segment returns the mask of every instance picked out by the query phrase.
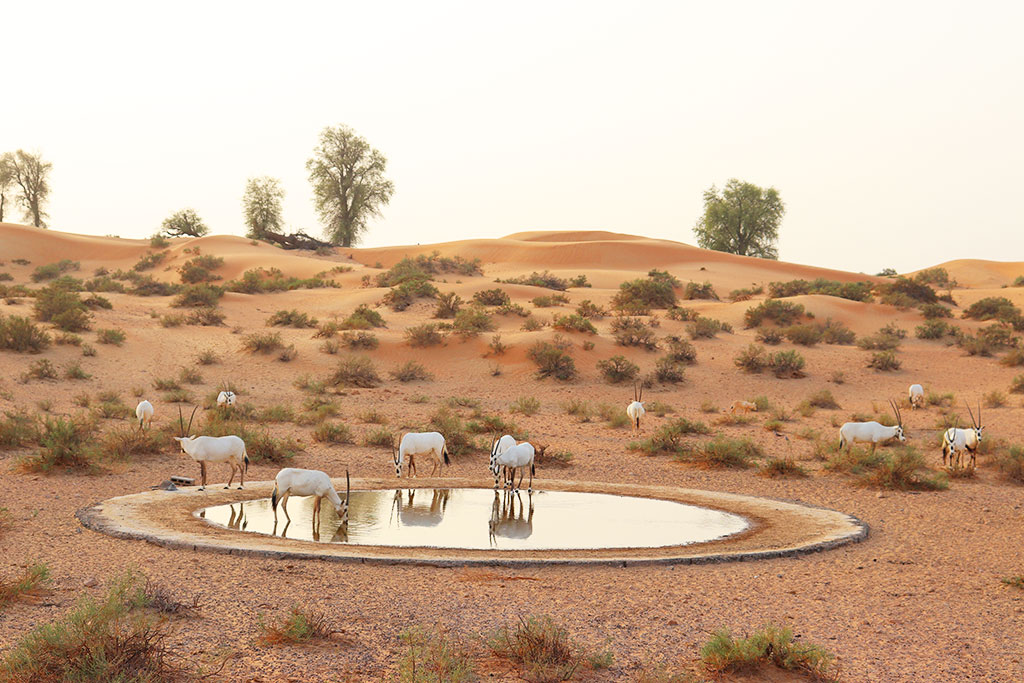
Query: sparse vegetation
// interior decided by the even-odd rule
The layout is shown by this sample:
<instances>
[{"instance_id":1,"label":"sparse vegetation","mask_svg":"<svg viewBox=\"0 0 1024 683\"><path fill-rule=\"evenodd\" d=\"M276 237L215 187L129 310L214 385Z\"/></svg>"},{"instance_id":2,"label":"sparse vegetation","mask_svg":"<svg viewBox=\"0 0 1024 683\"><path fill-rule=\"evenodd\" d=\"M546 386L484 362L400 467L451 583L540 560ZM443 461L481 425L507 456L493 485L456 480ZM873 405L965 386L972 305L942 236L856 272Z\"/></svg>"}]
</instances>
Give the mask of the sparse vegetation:
<instances>
[{"instance_id":1,"label":"sparse vegetation","mask_svg":"<svg viewBox=\"0 0 1024 683\"><path fill-rule=\"evenodd\" d=\"M620 316L615 318L612 322L611 328L616 344L622 346L637 346L652 351L657 349L657 339L652 329L639 317Z\"/></svg>"},{"instance_id":2,"label":"sparse vegetation","mask_svg":"<svg viewBox=\"0 0 1024 683\"><path fill-rule=\"evenodd\" d=\"M612 300L612 306L617 310L627 313L638 314L651 308L662 309L668 309L674 307L678 301L674 290L682 284L674 277L663 271L651 270L646 279L642 278L621 283L619 287L619 291Z\"/></svg>"},{"instance_id":3,"label":"sparse vegetation","mask_svg":"<svg viewBox=\"0 0 1024 683\"><path fill-rule=\"evenodd\" d=\"M438 294L437 298L437 306L435 310L434 317L440 319L449 319L454 318L459 311L464 300L458 294L451 292Z\"/></svg>"},{"instance_id":4,"label":"sparse vegetation","mask_svg":"<svg viewBox=\"0 0 1024 683\"><path fill-rule=\"evenodd\" d=\"M588 655L581 647L571 640L566 630L548 616L519 617L518 623L501 627L487 638L487 642L494 655L512 662L519 666L525 680L550 681L569 680L588 659Z\"/></svg>"},{"instance_id":5,"label":"sparse vegetation","mask_svg":"<svg viewBox=\"0 0 1024 683\"><path fill-rule=\"evenodd\" d=\"M413 360L410 360L389 373L392 379L402 382L421 381L433 381L434 377L423 365Z\"/></svg>"},{"instance_id":6,"label":"sparse vegetation","mask_svg":"<svg viewBox=\"0 0 1024 683\"><path fill-rule=\"evenodd\" d=\"M597 368L607 382L614 384L635 380L639 375L639 366L620 355L617 355L605 360L598 361Z\"/></svg>"},{"instance_id":7,"label":"sparse vegetation","mask_svg":"<svg viewBox=\"0 0 1024 683\"><path fill-rule=\"evenodd\" d=\"M48 333L28 318L19 316L0 317L0 349L23 353L39 353L46 349L51 344L52 338Z\"/></svg>"},{"instance_id":8,"label":"sparse vegetation","mask_svg":"<svg viewBox=\"0 0 1024 683\"><path fill-rule=\"evenodd\" d=\"M33 564L24 569L19 575L9 580L0 578L0 610L13 602L21 601L26 602L35 602L44 592L44 587L49 581L49 567L44 564ZM0 508L0 512L6 513L6 508Z\"/></svg>"},{"instance_id":9,"label":"sparse vegetation","mask_svg":"<svg viewBox=\"0 0 1024 683\"><path fill-rule=\"evenodd\" d=\"M726 332L731 333L732 329L730 325L708 317L698 316L692 320L687 329L689 334L692 339L707 339L716 337L718 332Z\"/></svg>"},{"instance_id":10,"label":"sparse vegetation","mask_svg":"<svg viewBox=\"0 0 1024 683\"><path fill-rule=\"evenodd\" d=\"M321 443L342 444L354 443L350 428L346 425L342 423L337 423L323 422L313 431L313 440Z\"/></svg>"},{"instance_id":11,"label":"sparse vegetation","mask_svg":"<svg viewBox=\"0 0 1024 683\"><path fill-rule=\"evenodd\" d=\"M353 355L341 361L333 374L327 379L327 383L334 387L347 387L370 388L378 386L381 381L378 373L371 360L365 356Z\"/></svg>"},{"instance_id":12,"label":"sparse vegetation","mask_svg":"<svg viewBox=\"0 0 1024 683\"><path fill-rule=\"evenodd\" d=\"M102 344L107 344L117 346L121 346L126 339L126 334L123 330L117 329L98 329L96 341Z\"/></svg>"},{"instance_id":13,"label":"sparse vegetation","mask_svg":"<svg viewBox=\"0 0 1024 683\"><path fill-rule=\"evenodd\" d=\"M710 282L706 281L699 284L691 281L686 284L682 297L685 300L695 300L699 299L708 300L719 300L718 296Z\"/></svg>"},{"instance_id":14,"label":"sparse vegetation","mask_svg":"<svg viewBox=\"0 0 1024 683\"><path fill-rule=\"evenodd\" d=\"M461 643L452 639L444 630L413 627L401 633L399 637L407 649L399 664L399 679L404 683L458 683L474 680L474 667L469 655Z\"/></svg>"},{"instance_id":15,"label":"sparse vegetation","mask_svg":"<svg viewBox=\"0 0 1024 683\"><path fill-rule=\"evenodd\" d=\"M293 309L291 310L279 310L267 319L266 326L275 326L301 328L313 328L317 326L318 320L310 316L306 313Z\"/></svg>"},{"instance_id":16,"label":"sparse vegetation","mask_svg":"<svg viewBox=\"0 0 1024 683\"><path fill-rule=\"evenodd\" d=\"M585 274L578 277L582 278L581 284L570 284L570 282L551 273L547 269L541 273L533 272L528 276L520 276L497 281L506 284L512 284L527 285L546 288L560 291L564 291L571 286L578 287L586 287L586 278Z\"/></svg>"},{"instance_id":17,"label":"sparse vegetation","mask_svg":"<svg viewBox=\"0 0 1024 683\"><path fill-rule=\"evenodd\" d=\"M243 340L243 349L251 353L257 353L268 354L284 348L284 344L280 332L266 333L254 333L247 335Z\"/></svg>"},{"instance_id":18,"label":"sparse vegetation","mask_svg":"<svg viewBox=\"0 0 1024 683\"><path fill-rule=\"evenodd\" d=\"M80 417L46 417L43 421L42 430L39 437L40 448L36 453L24 456L19 463L23 470L37 472L49 472L55 469L78 470L92 470L97 455L95 440L96 425L91 419Z\"/></svg>"},{"instance_id":19,"label":"sparse vegetation","mask_svg":"<svg viewBox=\"0 0 1024 683\"><path fill-rule=\"evenodd\" d=\"M519 396L510 406L509 410L515 413L519 413L526 416L531 416L535 414L540 410L541 404L540 400L531 396Z\"/></svg>"},{"instance_id":20,"label":"sparse vegetation","mask_svg":"<svg viewBox=\"0 0 1024 683\"><path fill-rule=\"evenodd\" d=\"M592 334L597 334L597 330L590 320L577 313L576 314L557 316L552 320L552 326L556 329L569 332L582 332Z\"/></svg>"},{"instance_id":21,"label":"sparse vegetation","mask_svg":"<svg viewBox=\"0 0 1024 683\"><path fill-rule=\"evenodd\" d=\"M539 341L533 344L527 352L527 356L537 367L537 377L541 379L551 377L563 381L568 381L576 378L577 372L573 357L567 352L572 343L559 335L550 341Z\"/></svg>"},{"instance_id":22,"label":"sparse vegetation","mask_svg":"<svg viewBox=\"0 0 1024 683\"><path fill-rule=\"evenodd\" d=\"M833 667L834 655L816 645L799 643L794 640L792 629L788 627L780 628L769 624L746 638L736 638L726 628L716 631L709 642L701 648L701 662L708 672L715 675L744 671L767 665L786 670L799 672L808 676L813 680L831 683L839 682L838 673Z\"/></svg>"},{"instance_id":23,"label":"sparse vegetation","mask_svg":"<svg viewBox=\"0 0 1024 683\"><path fill-rule=\"evenodd\" d=\"M404 333L407 343L414 348L423 348L442 344L445 339L437 323L425 323L407 328Z\"/></svg>"},{"instance_id":24,"label":"sparse vegetation","mask_svg":"<svg viewBox=\"0 0 1024 683\"><path fill-rule=\"evenodd\" d=\"M765 320L770 320L779 326L788 326L796 323L807 314L803 305L776 299L767 299L756 306L749 308L744 315L745 327L749 329L761 326Z\"/></svg>"},{"instance_id":25,"label":"sparse vegetation","mask_svg":"<svg viewBox=\"0 0 1024 683\"><path fill-rule=\"evenodd\" d=\"M269 624L261 620L262 639L264 643L272 645L306 643L312 640L328 638L334 631L331 627L325 614L319 610L305 608L297 605L292 607L288 615L275 623Z\"/></svg>"},{"instance_id":26,"label":"sparse vegetation","mask_svg":"<svg viewBox=\"0 0 1024 683\"><path fill-rule=\"evenodd\" d=\"M880 351L873 354L866 367L877 369L879 371L895 371L900 369L901 364L894 351Z\"/></svg>"},{"instance_id":27,"label":"sparse vegetation","mask_svg":"<svg viewBox=\"0 0 1024 683\"><path fill-rule=\"evenodd\" d=\"M496 325L492 318L483 307L474 305L460 310L456 315L452 325L452 328L454 332L464 338L469 338L477 336L484 332L490 331L495 329Z\"/></svg>"}]
</instances>

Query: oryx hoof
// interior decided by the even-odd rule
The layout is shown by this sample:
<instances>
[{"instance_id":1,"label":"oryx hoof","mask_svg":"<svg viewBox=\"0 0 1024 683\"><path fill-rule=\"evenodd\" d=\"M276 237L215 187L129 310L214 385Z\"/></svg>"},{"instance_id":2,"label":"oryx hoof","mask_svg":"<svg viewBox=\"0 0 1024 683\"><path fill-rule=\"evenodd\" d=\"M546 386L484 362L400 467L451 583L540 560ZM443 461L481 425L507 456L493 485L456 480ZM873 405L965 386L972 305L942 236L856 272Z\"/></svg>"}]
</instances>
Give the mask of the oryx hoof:
<instances>
[{"instance_id":1,"label":"oryx hoof","mask_svg":"<svg viewBox=\"0 0 1024 683\"><path fill-rule=\"evenodd\" d=\"M223 488L226 490L230 489L230 485L227 485Z\"/></svg>"},{"instance_id":2,"label":"oryx hoof","mask_svg":"<svg viewBox=\"0 0 1024 683\"><path fill-rule=\"evenodd\" d=\"M239 485L241 486L238 486L238 490L243 490L243 486Z\"/></svg>"},{"instance_id":3,"label":"oryx hoof","mask_svg":"<svg viewBox=\"0 0 1024 683\"><path fill-rule=\"evenodd\" d=\"M205 491L205 487L204 486L200 486L197 490L200 491Z\"/></svg>"}]
</instances>

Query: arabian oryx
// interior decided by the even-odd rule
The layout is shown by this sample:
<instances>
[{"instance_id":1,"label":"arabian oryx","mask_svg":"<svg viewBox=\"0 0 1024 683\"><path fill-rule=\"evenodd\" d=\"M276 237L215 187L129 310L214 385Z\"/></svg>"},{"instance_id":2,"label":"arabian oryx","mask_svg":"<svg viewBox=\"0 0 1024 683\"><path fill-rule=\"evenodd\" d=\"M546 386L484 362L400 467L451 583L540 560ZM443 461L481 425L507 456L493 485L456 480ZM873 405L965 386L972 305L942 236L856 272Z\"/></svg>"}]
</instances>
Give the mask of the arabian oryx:
<instances>
[{"instance_id":1,"label":"arabian oryx","mask_svg":"<svg viewBox=\"0 0 1024 683\"><path fill-rule=\"evenodd\" d=\"M334 506L341 524L347 524L348 520L350 495L350 483L349 472L346 468L346 496L343 502L336 491L328 475L322 471L294 468L284 468L277 474L271 498L271 503L276 522L277 514L276 509L279 500L288 521L291 521L286 506L288 498L292 495L314 497L313 510L313 522L314 528L318 527L322 497L326 497Z\"/></svg>"},{"instance_id":2,"label":"arabian oryx","mask_svg":"<svg viewBox=\"0 0 1024 683\"><path fill-rule=\"evenodd\" d=\"M640 428L640 419L645 416L645 411L642 400L643 383L639 384L639 391L636 383L634 383L634 400L627 406L626 413L630 420L634 432L638 432Z\"/></svg>"},{"instance_id":3,"label":"arabian oryx","mask_svg":"<svg viewBox=\"0 0 1024 683\"><path fill-rule=\"evenodd\" d=\"M198 490L205 490L207 475L207 463L226 461L231 467L231 475L225 489L230 488L237 467L241 478L239 488L244 488L244 474L247 470L249 462L244 441L240 437L232 435L218 437L204 436L193 436L189 434L194 416L198 407L194 408L186 429L179 406L179 425L181 429L181 437L173 437L179 444L183 452L199 463L201 470L201 485Z\"/></svg>"},{"instance_id":4,"label":"arabian oryx","mask_svg":"<svg viewBox=\"0 0 1024 683\"><path fill-rule=\"evenodd\" d=\"M890 399L889 403L893 410L898 424L891 427L883 425L876 421L862 422L848 422L843 424L840 429L840 435L839 450L845 448L848 452L855 443L870 443L872 455L878 444L886 442L897 438L901 443L906 441L903 427L901 414L898 407L894 401Z\"/></svg>"},{"instance_id":5,"label":"arabian oryx","mask_svg":"<svg viewBox=\"0 0 1024 683\"><path fill-rule=\"evenodd\" d=\"M921 384L913 384L909 386L908 393L908 400L912 409L920 408L924 406L925 399L925 395L923 387Z\"/></svg>"},{"instance_id":6,"label":"arabian oryx","mask_svg":"<svg viewBox=\"0 0 1024 683\"><path fill-rule=\"evenodd\" d=\"M143 400L138 403L135 413L138 420L140 429L147 428L151 425L154 413L153 405L147 400Z\"/></svg>"},{"instance_id":7,"label":"arabian oryx","mask_svg":"<svg viewBox=\"0 0 1024 683\"><path fill-rule=\"evenodd\" d=\"M400 478L403 464L407 458L409 463L408 470L410 476L416 476L415 457L422 455L431 459L432 468L430 476L434 476L435 471L439 477L443 465L450 465L450 460L444 437L438 432L429 432L421 433L409 432L403 436L397 448L393 445L392 447L396 476Z\"/></svg>"},{"instance_id":8,"label":"arabian oryx","mask_svg":"<svg viewBox=\"0 0 1024 683\"><path fill-rule=\"evenodd\" d=\"M218 407L234 407L236 400L236 395L233 391L227 390L223 390L218 394L217 401Z\"/></svg>"},{"instance_id":9,"label":"arabian oryx","mask_svg":"<svg viewBox=\"0 0 1024 683\"><path fill-rule=\"evenodd\" d=\"M981 443L983 426L981 422L982 408L979 401L979 414L976 420L969 406L965 403L972 420L973 428L960 429L955 426L946 430L943 435L942 450L944 467L948 457L949 466L953 468L955 459L955 466L960 467L962 463L962 456L964 451L970 452L970 467L974 468L976 464L976 453Z\"/></svg>"},{"instance_id":10,"label":"arabian oryx","mask_svg":"<svg viewBox=\"0 0 1024 683\"><path fill-rule=\"evenodd\" d=\"M491 470L495 480L494 489L498 490L499 475L504 467L508 478L507 484L511 486L513 491L518 491L525 474L525 470L529 469L530 475L528 492L532 494L532 482L535 471L535 460L538 450L527 441L513 446L494 458L491 466ZM516 469L520 470L519 484L515 486L515 473Z\"/></svg>"}]
</instances>

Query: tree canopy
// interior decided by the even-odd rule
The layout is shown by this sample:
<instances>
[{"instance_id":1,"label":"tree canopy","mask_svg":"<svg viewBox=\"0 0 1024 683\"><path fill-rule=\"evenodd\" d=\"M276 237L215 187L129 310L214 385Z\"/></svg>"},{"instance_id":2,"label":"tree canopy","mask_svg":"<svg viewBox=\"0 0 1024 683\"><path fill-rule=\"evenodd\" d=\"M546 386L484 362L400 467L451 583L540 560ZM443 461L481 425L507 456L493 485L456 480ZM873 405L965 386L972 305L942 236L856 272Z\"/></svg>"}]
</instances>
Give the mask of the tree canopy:
<instances>
[{"instance_id":1,"label":"tree canopy","mask_svg":"<svg viewBox=\"0 0 1024 683\"><path fill-rule=\"evenodd\" d=\"M387 161L383 154L369 146L368 142L348 126L340 125L322 130L313 157L307 161L306 166L313 189L316 209L325 227L325 234L332 244L348 247L357 242L371 217L381 215L381 208L388 204L394 191L394 184L384 176Z\"/></svg>"},{"instance_id":2,"label":"tree canopy","mask_svg":"<svg viewBox=\"0 0 1024 683\"><path fill-rule=\"evenodd\" d=\"M247 181L242 201L245 223L249 229L246 235L251 238L261 238L270 233L279 234L284 224L282 206L284 191L281 187L279 180L268 176L251 178Z\"/></svg>"},{"instance_id":3,"label":"tree canopy","mask_svg":"<svg viewBox=\"0 0 1024 683\"><path fill-rule=\"evenodd\" d=\"M5 218L6 203L13 183L13 173L12 162L10 153L5 153L0 156L0 222L4 222Z\"/></svg>"},{"instance_id":4,"label":"tree canopy","mask_svg":"<svg viewBox=\"0 0 1024 683\"><path fill-rule=\"evenodd\" d=\"M45 205L49 198L50 189L48 177L53 165L43 161L40 153L29 153L20 149L13 153L4 154L0 162L0 176L7 174L9 178L8 184L12 184L16 190L15 200L22 207L24 219L37 227L46 228L45 220L48 216L45 210ZM4 183L0 177L0 187Z\"/></svg>"},{"instance_id":5,"label":"tree canopy","mask_svg":"<svg viewBox=\"0 0 1024 683\"><path fill-rule=\"evenodd\" d=\"M186 236L197 237L205 235L209 232L209 228L205 225L196 212L192 208L187 208L176 212L163 221L161 233L165 236L170 237Z\"/></svg>"},{"instance_id":6,"label":"tree canopy","mask_svg":"<svg viewBox=\"0 0 1024 683\"><path fill-rule=\"evenodd\" d=\"M704 193L704 212L694 229L699 247L736 254L777 260L778 229L786 208L775 188L764 189L753 184L731 178L720 192L714 185Z\"/></svg>"}]
</instances>

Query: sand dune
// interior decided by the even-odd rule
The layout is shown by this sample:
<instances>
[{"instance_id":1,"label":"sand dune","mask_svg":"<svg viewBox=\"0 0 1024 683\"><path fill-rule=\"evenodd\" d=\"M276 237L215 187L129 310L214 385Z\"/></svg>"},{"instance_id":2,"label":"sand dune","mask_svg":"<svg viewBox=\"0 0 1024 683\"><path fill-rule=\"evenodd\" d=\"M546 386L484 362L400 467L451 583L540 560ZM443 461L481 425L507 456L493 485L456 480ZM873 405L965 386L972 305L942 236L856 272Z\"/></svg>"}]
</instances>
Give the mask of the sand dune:
<instances>
[{"instance_id":1,"label":"sand dune","mask_svg":"<svg viewBox=\"0 0 1024 683\"><path fill-rule=\"evenodd\" d=\"M1010 285L1019 276L1024 275L1024 262L1014 261L997 261L974 259L960 259L937 264L937 267L945 268L951 277L957 281L961 287L982 288L992 288ZM921 271L916 271L907 275L911 276Z\"/></svg>"}]
</instances>

